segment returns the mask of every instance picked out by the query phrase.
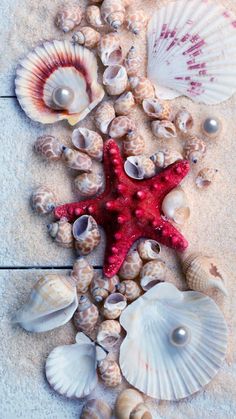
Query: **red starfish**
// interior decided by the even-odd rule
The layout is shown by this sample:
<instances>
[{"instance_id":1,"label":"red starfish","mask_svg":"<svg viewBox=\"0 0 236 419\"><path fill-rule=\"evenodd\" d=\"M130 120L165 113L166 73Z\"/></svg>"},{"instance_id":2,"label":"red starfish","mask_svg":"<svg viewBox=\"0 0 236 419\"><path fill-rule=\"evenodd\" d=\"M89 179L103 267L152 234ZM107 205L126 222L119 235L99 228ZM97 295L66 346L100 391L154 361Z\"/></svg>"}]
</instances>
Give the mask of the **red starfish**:
<instances>
[{"instance_id":1,"label":"red starfish","mask_svg":"<svg viewBox=\"0 0 236 419\"><path fill-rule=\"evenodd\" d=\"M117 273L123 262L130 248L135 241L142 237L153 239L169 247L171 247L179 251L183 251L187 248L188 243L178 230L171 224L163 219L161 215L161 206L163 199L172 189L176 187L187 174L189 170L189 165L188 161L184 160L174 163L161 173L150 179L140 181L129 178L126 174L123 167L123 161L117 144L112 140L106 140L104 147L104 167L106 178L106 189L102 194L92 199L64 205L60 206L55 209L55 215L58 219L65 217L71 222L83 214L91 214L99 224L104 227L107 239L106 251L104 269L104 273L107 277L111 277Z\"/></svg>"}]
</instances>

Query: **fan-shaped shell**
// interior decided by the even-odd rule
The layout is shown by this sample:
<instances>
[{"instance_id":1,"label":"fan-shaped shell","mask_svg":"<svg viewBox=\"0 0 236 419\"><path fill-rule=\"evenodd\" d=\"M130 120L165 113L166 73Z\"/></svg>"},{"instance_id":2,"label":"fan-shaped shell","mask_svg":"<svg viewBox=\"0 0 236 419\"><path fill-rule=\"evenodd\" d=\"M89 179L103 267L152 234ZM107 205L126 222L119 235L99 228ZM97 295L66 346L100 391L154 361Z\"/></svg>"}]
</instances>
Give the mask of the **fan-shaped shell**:
<instances>
[{"instance_id":1,"label":"fan-shaped shell","mask_svg":"<svg viewBox=\"0 0 236 419\"><path fill-rule=\"evenodd\" d=\"M96 132L88 129L86 128L80 128L82 127L75 129L72 134L72 142L75 147L79 150L87 154L92 158L96 160L101 161L103 156L103 140L101 136Z\"/></svg>"},{"instance_id":2,"label":"fan-shaped shell","mask_svg":"<svg viewBox=\"0 0 236 419\"><path fill-rule=\"evenodd\" d=\"M91 51L78 45L65 41L53 41L47 42L37 48L21 61L17 71L16 82L15 80L17 98L22 108L31 119L46 124L53 123L65 119L73 126L82 119L101 101L104 95L103 87L97 83L97 62L95 57ZM58 107L58 101L55 103L55 95L58 89L66 89L67 96L59 100L61 106Z\"/></svg>"},{"instance_id":3,"label":"fan-shaped shell","mask_svg":"<svg viewBox=\"0 0 236 419\"><path fill-rule=\"evenodd\" d=\"M227 344L227 327L221 312L213 300L198 292L181 292L173 285L169 283L162 283L155 286L124 310L120 319L121 326L126 330L127 334L125 339L120 348L120 365L122 373L130 384L149 396L163 400L179 400L196 392L210 382L217 372L225 356ZM179 329L185 332L183 341Z\"/></svg>"}]
</instances>

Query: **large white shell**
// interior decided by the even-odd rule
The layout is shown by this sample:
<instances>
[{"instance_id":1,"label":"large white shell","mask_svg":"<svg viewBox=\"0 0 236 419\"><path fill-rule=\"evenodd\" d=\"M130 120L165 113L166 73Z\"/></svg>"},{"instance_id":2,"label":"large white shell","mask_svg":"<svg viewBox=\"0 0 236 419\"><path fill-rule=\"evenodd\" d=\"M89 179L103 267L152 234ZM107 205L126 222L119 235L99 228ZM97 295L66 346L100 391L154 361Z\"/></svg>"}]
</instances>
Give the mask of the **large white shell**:
<instances>
[{"instance_id":1,"label":"large white shell","mask_svg":"<svg viewBox=\"0 0 236 419\"><path fill-rule=\"evenodd\" d=\"M81 398L87 396L93 391L97 384L97 376L96 369L97 365L96 350L95 344L86 336L82 333L78 333L76 336L76 344L60 346L52 350L47 359L45 368L46 376L48 381L55 391L67 397L72 398L70 397Z\"/></svg>"},{"instance_id":2,"label":"large white shell","mask_svg":"<svg viewBox=\"0 0 236 419\"><path fill-rule=\"evenodd\" d=\"M227 344L227 328L223 316L214 301L210 298L198 292L193 291L181 292L171 283L162 283L155 286L124 310L120 318L120 324L126 330L127 335L120 348L120 365L123 375L130 384L149 396L163 400L178 400L193 394L209 383L218 371L225 356ZM172 333L178 326L185 326L189 331L190 337L186 344L181 346L174 345L170 339Z\"/></svg>"},{"instance_id":3,"label":"large white shell","mask_svg":"<svg viewBox=\"0 0 236 419\"><path fill-rule=\"evenodd\" d=\"M178 96L185 95L197 102L202 102L208 104L217 104L227 99L236 91L236 64L235 60L236 40L236 18L230 12L214 2L202 0L178 0L167 5L156 11L148 23L148 67L147 71L148 77L155 86L159 98L172 99Z\"/></svg>"}]
</instances>

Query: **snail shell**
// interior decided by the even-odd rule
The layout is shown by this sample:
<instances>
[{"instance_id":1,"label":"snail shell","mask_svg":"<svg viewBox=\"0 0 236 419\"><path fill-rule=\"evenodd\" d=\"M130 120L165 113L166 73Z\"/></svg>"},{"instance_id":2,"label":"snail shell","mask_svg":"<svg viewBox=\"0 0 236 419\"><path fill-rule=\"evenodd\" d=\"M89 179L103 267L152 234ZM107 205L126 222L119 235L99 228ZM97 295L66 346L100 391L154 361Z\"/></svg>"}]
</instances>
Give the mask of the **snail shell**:
<instances>
[{"instance_id":1,"label":"snail shell","mask_svg":"<svg viewBox=\"0 0 236 419\"><path fill-rule=\"evenodd\" d=\"M127 300L125 296L119 293L111 293L106 299L104 303L104 308L111 311L114 310L118 309L120 310L124 310L127 305Z\"/></svg>"},{"instance_id":2,"label":"snail shell","mask_svg":"<svg viewBox=\"0 0 236 419\"><path fill-rule=\"evenodd\" d=\"M76 5L73 5L69 4L71 5L66 5L57 13L55 22L57 27L66 33L72 30L77 26L80 24L83 15L80 6Z\"/></svg>"},{"instance_id":3,"label":"snail shell","mask_svg":"<svg viewBox=\"0 0 236 419\"><path fill-rule=\"evenodd\" d=\"M92 252L99 244L101 239L101 235L97 224L95 220L92 216L84 215L76 220L73 225L73 235L75 239L75 245L76 249L80 255L86 255Z\"/></svg>"},{"instance_id":4,"label":"snail shell","mask_svg":"<svg viewBox=\"0 0 236 419\"><path fill-rule=\"evenodd\" d=\"M123 152L125 156L139 156L144 153L145 149L145 142L142 136L137 133L137 131L129 131L127 134L125 139L122 144L123 148Z\"/></svg>"},{"instance_id":5,"label":"snail shell","mask_svg":"<svg viewBox=\"0 0 236 419\"><path fill-rule=\"evenodd\" d=\"M108 350L109 350L117 343L121 336L121 327L118 321L114 320L104 320L99 326L97 336L97 342L103 347Z\"/></svg>"},{"instance_id":6,"label":"snail shell","mask_svg":"<svg viewBox=\"0 0 236 419\"><path fill-rule=\"evenodd\" d=\"M138 284L135 281L131 280L124 280L116 286L118 292L122 294L126 297L127 301L133 301L139 297L141 295L142 291Z\"/></svg>"},{"instance_id":7,"label":"snail shell","mask_svg":"<svg viewBox=\"0 0 236 419\"><path fill-rule=\"evenodd\" d=\"M124 67L120 65L113 65L108 67L107 67L103 75L103 84L106 88L107 93L110 95L119 95L124 92L127 87L128 81L128 79L125 67Z\"/></svg>"},{"instance_id":8,"label":"snail shell","mask_svg":"<svg viewBox=\"0 0 236 419\"><path fill-rule=\"evenodd\" d=\"M164 120L170 120L172 117L173 112L170 103L167 101L161 101L160 99L154 98L143 99L142 106L144 111L149 117L153 119Z\"/></svg>"},{"instance_id":9,"label":"snail shell","mask_svg":"<svg viewBox=\"0 0 236 419\"><path fill-rule=\"evenodd\" d=\"M174 124L171 121L167 120L157 121L159 120L151 122L151 126L152 132L154 136L160 139L172 139L176 137L177 135L176 129Z\"/></svg>"},{"instance_id":10,"label":"snail shell","mask_svg":"<svg viewBox=\"0 0 236 419\"><path fill-rule=\"evenodd\" d=\"M119 276L123 279L135 279L139 274L142 268L143 264L143 263L139 255L138 251L134 250L133 249L126 257L119 271Z\"/></svg>"},{"instance_id":11,"label":"snail shell","mask_svg":"<svg viewBox=\"0 0 236 419\"><path fill-rule=\"evenodd\" d=\"M60 160L62 156L62 146L59 141L58 139L53 136L49 135L46 135L38 137L34 145L34 150L39 154L45 158L49 160L54 161Z\"/></svg>"},{"instance_id":12,"label":"snail shell","mask_svg":"<svg viewBox=\"0 0 236 419\"><path fill-rule=\"evenodd\" d=\"M197 176L195 181L196 185L199 189L204 189L210 186L214 180L217 172L219 171L216 169L208 168L204 168L200 170Z\"/></svg>"},{"instance_id":13,"label":"snail shell","mask_svg":"<svg viewBox=\"0 0 236 419\"><path fill-rule=\"evenodd\" d=\"M104 27L104 24L102 20L101 15L100 9L98 6L92 5L90 6L88 6L85 13L86 19L89 24L95 28L96 28L100 29Z\"/></svg>"},{"instance_id":14,"label":"snail shell","mask_svg":"<svg viewBox=\"0 0 236 419\"><path fill-rule=\"evenodd\" d=\"M41 215L48 214L53 211L56 205L56 199L55 195L50 189L45 186L39 186L32 195L31 198L31 204L32 208L37 214Z\"/></svg>"},{"instance_id":15,"label":"snail shell","mask_svg":"<svg viewBox=\"0 0 236 419\"><path fill-rule=\"evenodd\" d=\"M101 6L101 15L104 20L112 29L117 30L123 25L125 18L125 9L122 0L116 0L114 3L114 0L104 0Z\"/></svg>"},{"instance_id":16,"label":"snail shell","mask_svg":"<svg viewBox=\"0 0 236 419\"><path fill-rule=\"evenodd\" d=\"M90 333L94 328L97 323L99 315L99 313L98 309L86 296L82 295L79 300L78 307L74 315L74 323L77 329L82 331L86 333Z\"/></svg>"},{"instance_id":17,"label":"snail shell","mask_svg":"<svg viewBox=\"0 0 236 419\"><path fill-rule=\"evenodd\" d=\"M125 92L115 101L114 105L115 113L120 116L127 115L128 115L135 106L135 101L132 92Z\"/></svg>"},{"instance_id":18,"label":"snail shell","mask_svg":"<svg viewBox=\"0 0 236 419\"><path fill-rule=\"evenodd\" d=\"M162 210L166 218L174 221L175 223L180 224L184 224L185 221L189 218L190 214L190 210L188 206L186 195L182 188L180 187L174 189L166 195L162 203Z\"/></svg>"},{"instance_id":19,"label":"snail shell","mask_svg":"<svg viewBox=\"0 0 236 419\"><path fill-rule=\"evenodd\" d=\"M110 124L115 117L115 111L112 102L107 101L102 103L101 103L96 110L94 119L96 127L104 134L108 134L108 129Z\"/></svg>"},{"instance_id":20,"label":"snail shell","mask_svg":"<svg viewBox=\"0 0 236 419\"><path fill-rule=\"evenodd\" d=\"M124 164L124 169L127 175L132 178L138 180L142 180L146 178L149 178L155 175L155 166L152 160L149 158L145 156L140 155L138 156L131 156L127 158Z\"/></svg>"},{"instance_id":21,"label":"snail shell","mask_svg":"<svg viewBox=\"0 0 236 419\"><path fill-rule=\"evenodd\" d=\"M187 257L183 256L182 265L186 278L186 281L189 288L196 291L204 292L209 289L214 288L220 290L223 294L227 296L228 294L226 287L226 274L219 265L219 263L213 257L201 254L202 253L194 253L186 256Z\"/></svg>"},{"instance_id":22,"label":"snail shell","mask_svg":"<svg viewBox=\"0 0 236 419\"><path fill-rule=\"evenodd\" d=\"M92 168L92 161L90 157L84 153L82 153L78 151L63 146L63 157L66 164L70 169L78 170L84 172L90 172Z\"/></svg>"},{"instance_id":23,"label":"snail shell","mask_svg":"<svg viewBox=\"0 0 236 419\"><path fill-rule=\"evenodd\" d=\"M89 197L94 195L98 193L101 189L103 185L103 179L101 175L91 172L93 173L85 173L80 175L75 178L74 183L76 190L83 196L87 196Z\"/></svg>"},{"instance_id":24,"label":"snail shell","mask_svg":"<svg viewBox=\"0 0 236 419\"><path fill-rule=\"evenodd\" d=\"M177 112L174 123L175 123L176 128L183 134L188 134L191 130L193 127L194 123L193 118L189 111L185 108L183 108Z\"/></svg>"},{"instance_id":25,"label":"snail shell","mask_svg":"<svg viewBox=\"0 0 236 419\"><path fill-rule=\"evenodd\" d=\"M93 267L89 264L85 258L81 258L76 260L73 266L73 269L71 273L71 277L72 277L76 285L77 291L80 295L81 292L83 294L87 292L90 285L94 276L94 271Z\"/></svg>"},{"instance_id":26,"label":"snail shell","mask_svg":"<svg viewBox=\"0 0 236 419\"><path fill-rule=\"evenodd\" d=\"M122 310L118 309L116 309L110 310L103 307L102 310L102 314L105 319L113 320L118 319L122 312Z\"/></svg>"},{"instance_id":27,"label":"snail shell","mask_svg":"<svg viewBox=\"0 0 236 419\"><path fill-rule=\"evenodd\" d=\"M144 265L141 271L140 276L140 284L144 291L148 290L158 283L161 282L165 281L167 276L168 271L164 262L160 260L152 260Z\"/></svg>"},{"instance_id":28,"label":"snail shell","mask_svg":"<svg viewBox=\"0 0 236 419\"><path fill-rule=\"evenodd\" d=\"M150 98L154 98L155 96L154 88L151 82L147 78L143 77L130 77L129 80L131 89L132 89L134 97L137 103L141 104L142 103L144 99Z\"/></svg>"},{"instance_id":29,"label":"snail shell","mask_svg":"<svg viewBox=\"0 0 236 419\"><path fill-rule=\"evenodd\" d=\"M119 116L114 119L113 120L110 126L109 131L109 135L111 138L118 139L123 137L130 131L135 131L135 123L129 117L125 116Z\"/></svg>"},{"instance_id":30,"label":"snail shell","mask_svg":"<svg viewBox=\"0 0 236 419\"><path fill-rule=\"evenodd\" d=\"M189 160L193 163L195 164L197 163L205 156L206 152L206 146L205 142L201 139L195 136L191 136L186 142L184 148L184 157Z\"/></svg>"},{"instance_id":31,"label":"snail shell","mask_svg":"<svg viewBox=\"0 0 236 419\"><path fill-rule=\"evenodd\" d=\"M159 259L160 251L161 253L161 248L158 242L154 240L152 240L146 239L148 240L143 240L139 243L137 248L139 255L143 261L149 261Z\"/></svg>"},{"instance_id":32,"label":"snail shell","mask_svg":"<svg viewBox=\"0 0 236 419\"><path fill-rule=\"evenodd\" d=\"M105 278L101 277L97 274L95 274L90 286L90 292L96 302L100 302L107 298L110 293L114 293L116 290L116 286L119 282L119 277L116 275L111 278Z\"/></svg>"},{"instance_id":33,"label":"snail shell","mask_svg":"<svg viewBox=\"0 0 236 419\"><path fill-rule=\"evenodd\" d=\"M107 33L109 34L104 34L101 38L98 47L98 54L104 66L113 66L119 64L121 64L123 60L123 54L120 39L118 35L114 33Z\"/></svg>"},{"instance_id":34,"label":"snail shell","mask_svg":"<svg viewBox=\"0 0 236 419\"><path fill-rule=\"evenodd\" d=\"M177 161L183 159L183 156L177 151L178 150L165 148L165 149L157 151L157 152L150 157L151 159L154 163L157 169L162 169L167 167Z\"/></svg>"},{"instance_id":35,"label":"snail shell","mask_svg":"<svg viewBox=\"0 0 236 419\"><path fill-rule=\"evenodd\" d=\"M83 407L80 417L80 419L111 419L112 415L112 410L108 405L108 404L101 400L91 399L87 401Z\"/></svg>"},{"instance_id":36,"label":"snail shell","mask_svg":"<svg viewBox=\"0 0 236 419\"><path fill-rule=\"evenodd\" d=\"M139 35L142 30L144 30L147 24L147 17L142 9L135 9L131 10L131 8L128 12L128 14L125 22L128 30L129 31L136 35Z\"/></svg>"},{"instance_id":37,"label":"snail shell","mask_svg":"<svg viewBox=\"0 0 236 419\"><path fill-rule=\"evenodd\" d=\"M152 419L152 416L147 407L144 403L143 396L137 390L131 389L127 389L120 393L116 401L115 408L116 419Z\"/></svg>"},{"instance_id":38,"label":"snail shell","mask_svg":"<svg viewBox=\"0 0 236 419\"><path fill-rule=\"evenodd\" d=\"M72 232L72 225L65 219L61 219L60 221L53 223L47 225L49 235L53 238L56 243L61 246L67 248L72 248L74 244L74 240Z\"/></svg>"},{"instance_id":39,"label":"snail shell","mask_svg":"<svg viewBox=\"0 0 236 419\"><path fill-rule=\"evenodd\" d=\"M101 161L103 156L103 140L101 136L96 132L88 129L86 128L78 128L73 131L72 136L72 142L73 144L78 150L83 152L87 154L92 158L96 160Z\"/></svg>"},{"instance_id":40,"label":"snail shell","mask_svg":"<svg viewBox=\"0 0 236 419\"><path fill-rule=\"evenodd\" d=\"M116 361L105 359L98 363L98 371L103 382L105 386L110 387L115 387L119 385L121 383L122 379L121 372L119 366Z\"/></svg>"},{"instance_id":41,"label":"snail shell","mask_svg":"<svg viewBox=\"0 0 236 419\"><path fill-rule=\"evenodd\" d=\"M124 61L124 65L126 69L128 76L131 77L137 76L138 73L140 69L142 60L140 56L137 52L137 50L133 45L128 52Z\"/></svg>"},{"instance_id":42,"label":"snail shell","mask_svg":"<svg viewBox=\"0 0 236 419\"><path fill-rule=\"evenodd\" d=\"M84 46L88 48L93 48L97 47L101 37L100 33L96 31L96 30L92 28L87 26L80 29L80 31L75 32L72 37L72 41L75 43L77 43Z\"/></svg>"}]
</instances>

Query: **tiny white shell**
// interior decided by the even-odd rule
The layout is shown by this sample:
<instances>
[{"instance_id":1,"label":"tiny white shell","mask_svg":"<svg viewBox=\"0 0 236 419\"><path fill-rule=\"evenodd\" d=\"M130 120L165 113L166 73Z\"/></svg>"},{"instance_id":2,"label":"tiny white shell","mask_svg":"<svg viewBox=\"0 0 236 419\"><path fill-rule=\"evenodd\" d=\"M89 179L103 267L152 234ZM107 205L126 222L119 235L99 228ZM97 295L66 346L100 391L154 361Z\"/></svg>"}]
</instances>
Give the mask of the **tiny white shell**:
<instances>
[{"instance_id":1,"label":"tiny white shell","mask_svg":"<svg viewBox=\"0 0 236 419\"><path fill-rule=\"evenodd\" d=\"M119 95L124 92L127 86L128 82L128 78L127 73L125 67L124 67L120 65L114 65L107 67L103 75L103 83L106 88L107 93L110 95Z\"/></svg>"}]
</instances>

